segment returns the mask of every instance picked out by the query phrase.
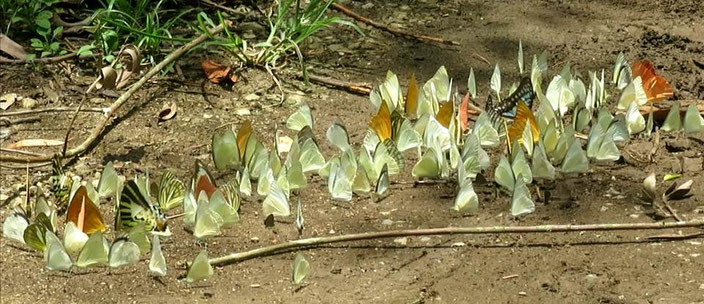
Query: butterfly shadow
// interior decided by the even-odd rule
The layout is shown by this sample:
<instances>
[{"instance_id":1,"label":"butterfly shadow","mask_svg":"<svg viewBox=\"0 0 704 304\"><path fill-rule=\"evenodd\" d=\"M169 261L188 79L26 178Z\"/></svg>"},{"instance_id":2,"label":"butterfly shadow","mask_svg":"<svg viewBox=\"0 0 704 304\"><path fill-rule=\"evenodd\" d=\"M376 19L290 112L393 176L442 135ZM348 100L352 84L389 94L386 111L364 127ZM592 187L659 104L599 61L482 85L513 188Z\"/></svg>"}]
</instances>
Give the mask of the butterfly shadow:
<instances>
[{"instance_id":1,"label":"butterfly shadow","mask_svg":"<svg viewBox=\"0 0 704 304\"><path fill-rule=\"evenodd\" d=\"M90 144L82 155L86 155L91 153L100 143L104 139L105 135L110 133L114 129L118 126L124 121L128 119L140 111L144 108L150 103L154 101L158 97L164 95L164 88L160 88L153 91L146 96L140 103L136 104L128 111L124 115L116 117L111 123L107 125L96 139ZM139 159L135 160L129 159L138 163ZM71 160L76 160L77 158L76 156Z\"/></svg>"}]
</instances>

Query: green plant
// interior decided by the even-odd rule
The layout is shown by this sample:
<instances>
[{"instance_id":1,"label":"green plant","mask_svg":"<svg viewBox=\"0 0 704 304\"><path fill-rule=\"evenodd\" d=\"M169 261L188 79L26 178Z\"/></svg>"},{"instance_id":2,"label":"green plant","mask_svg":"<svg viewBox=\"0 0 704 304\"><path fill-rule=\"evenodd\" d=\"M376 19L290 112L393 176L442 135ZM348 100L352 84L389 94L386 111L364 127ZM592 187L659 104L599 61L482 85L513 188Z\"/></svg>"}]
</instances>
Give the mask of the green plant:
<instances>
[{"instance_id":1,"label":"green plant","mask_svg":"<svg viewBox=\"0 0 704 304\"><path fill-rule=\"evenodd\" d=\"M51 20L55 12L52 7L58 0L9 0L5 1L0 1L0 18L8 24L2 26L5 30L8 36L24 33L27 33L35 37L30 39L31 45L37 52L41 52L41 57L58 54L62 54L66 52L65 50L60 50L60 44L58 40L63 32L63 27L58 27L52 28ZM31 54L30 59L37 55Z\"/></svg>"},{"instance_id":2,"label":"green plant","mask_svg":"<svg viewBox=\"0 0 704 304\"><path fill-rule=\"evenodd\" d=\"M45 57L49 55L59 54L65 54L67 50L60 50L60 43L56 40L58 36L60 36L63 31L63 27L60 26L55 28L51 31L51 35L47 32L40 32L42 39L36 38L30 38L31 45L36 51L41 52L41 57Z\"/></svg>"},{"instance_id":3,"label":"green plant","mask_svg":"<svg viewBox=\"0 0 704 304\"><path fill-rule=\"evenodd\" d=\"M166 42L187 42L191 40L175 37L171 33L171 29L184 15L189 13L191 9L178 11L163 9L165 1L143 0L134 1L120 0L109 0L107 3L103 2L103 8L96 11L96 23L94 27L94 46L101 48L105 55L104 59L110 63L114 58L113 53L123 44L132 43L145 53L147 60L152 63L156 61L155 56L160 53ZM162 23L163 16L170 16L166 21Z\"/></svg>"},{"instance_id":4,"label":"green plant","mask_svg":"<svg viewBox=\"0 0 704 304\"><path fill-rule=\"evenodd\" d=\"M280 58L287 56L293 51L297 55L302 71L306 74L303 55L300 50L300 44L321 29L332 24L343 24L353 28L362 34L361 30L353 23L334 17L325 17L325 13L333 1L319 0L313 0L303 7L300 0L282 0L277 3L276 9L266 16L269 30L266 40L251 44L226 28L224 37L212 37L211 45L217 45L229 51L245 64L257 66L271 66L276 67ZM202 11L198 16L199 27L202 32L209 26L215 26L214 22ZM218 11L218 21L223 25L226 21Z\"/></svg>"}]
</instances>

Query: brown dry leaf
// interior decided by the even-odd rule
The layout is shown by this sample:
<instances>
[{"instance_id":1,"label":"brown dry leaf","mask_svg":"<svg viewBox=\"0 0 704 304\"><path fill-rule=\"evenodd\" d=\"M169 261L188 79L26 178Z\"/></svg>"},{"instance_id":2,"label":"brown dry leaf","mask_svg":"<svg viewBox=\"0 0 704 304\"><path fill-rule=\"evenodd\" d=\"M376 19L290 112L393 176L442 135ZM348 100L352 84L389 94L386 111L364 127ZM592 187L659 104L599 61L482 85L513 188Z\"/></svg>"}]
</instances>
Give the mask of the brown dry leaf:
<instances>
[{"instance_id":1,"label":"brown dry leaf","mask_svg":"<svg viewBox=\"0 0 704 304\"><path fill-rule=\"evenodd\" d=\"M679 200L688 197L693 183L693 180L689 180L675 188L674 187L675 183L666 192L667 198L671 200Z\"/></svg>"},{"instance_id":2,"label":"brown dry leaf","mask_svg":"<svg viewBox=\"0 0 704 304\"><path fill-rule=\"evenodd\" d=\"M21 45L18 44L8 37L0 33L0 51L1 51L17 59L21 59L22 60L26 59L27 54L24 50Z\"/></svg>"},{"instance_id":3,"label":"brown dry leaf","mask_svg":"<svg viewBox=\"0 0 704 304\"><path fill-rule=\"evenodd\" d=\"M173 104L165 104L162 109L158 114L159 121L166 121L171 119L175 117L177 110L176 103L171 103Z\"/></svg>"},{"instance_id":4,"label":"brown dry leaf","mask_svg":"<svg viewBox=\"0 0 704 304\"><path fill-rule=\"evenodd\" d=\"M39 139L24 139L9 145L7 148L12 149L17 149L27 147L41 147L58 146L62 146L65 142L61 140Z\"/></svg>"},{"instance_id":5,"label":"brown dry leaf","mask_svg":"<svg viewBox=\"0 0 704 304\"><path fill-rule=\"evenodd\" d=\"M231 68L218 64L218 63L208 59L207 60L202 61L201 65L207 77L211 83L219 84L224 78L229 76ZM234 76L235 79L230 78L234 83L237 79L237 76Z\"/></svg>"},{"instance_id":6,"label":"brown dry leaf","mask_svg":"<svg viewBox=\"0 0 704 304\"><path fill-rule=\"evenodd\" d=\"M110 66L106 66L101 69L100 78L96 86L97 89L113 89L117 86L116 80L117 82L118 75L117 71Z\"/></svg>"},{"instance_id":7,"label":"brown dry leaf","mask_svg":"<svg viewBox=\"0 0 704 304\"><path fill-rule=\"evenodd\" d=\"M0 96L0 109L5 110L6 110L13 104L20 99L18 95L14 93L9 93L4 95Z\"/></svg>"}]
</instances>

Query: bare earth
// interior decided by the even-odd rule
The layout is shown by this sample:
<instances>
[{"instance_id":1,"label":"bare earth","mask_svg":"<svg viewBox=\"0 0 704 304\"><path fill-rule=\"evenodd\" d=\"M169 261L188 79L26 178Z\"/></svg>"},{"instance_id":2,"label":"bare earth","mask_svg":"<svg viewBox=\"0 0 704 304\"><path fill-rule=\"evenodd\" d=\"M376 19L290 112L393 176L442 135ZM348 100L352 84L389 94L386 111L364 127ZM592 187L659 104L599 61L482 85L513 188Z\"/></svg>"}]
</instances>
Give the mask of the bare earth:
<instances>
[{"instance_id":1,"label":"bare earth","mask_svg":"<svg viewBox=\"0 0 704 304\"><path fill-rule=\"evenodd\" d=\"M663 231L409 238L406 247L390 240L360 242L304 251L313 269L303 288L290 284L294 252L266 257L216 269L214 278L192 285L182 282L186 265L204 248L213 257L297 238L293 223L278 223L272 231L262 225L260 198L251 196L242 206L241 223L208 242L197 245L178 219L169 223L174 235L162 244L169 268L166 278L156 281L147 274L147 261L115 271L99 268L81 269L72 274L45 271L41 255L18 248L4 238L0 243L0 299L2 303L113 303L118 302L155 303L484 303L704 303L704 238L667 242L647 241L646 236L679 231ZM405 83L412 71L424 82L443 64L463 90L471 66L476 71L481 95L485 97L494 62L500 63L505 79L517 80L516 53L519 39L530 57L548 49L551 77L568 61L586 76L588 70L610 69L617 54L624 51L630 59L650 59L675 89L675 99L704 99L704 71L693 62L704 62L704 4L701 0L583 1L541 0L507 1L372 1L374 7L361 8L366 2L351 1L344 4L373 19L461 42L460 48L414 42L363 26L365 38L348 29L327 30L319 34L305 51L313 72L353 81L379 82L390 68ZM651 139L632 139L623 149L626 161L604 165L591 165L589 174L540 185L551 197L547 203L539 202L535 213L517 222L508 216L509 196L490 183L476 185L481 209L477 216L460 217L449 211L456 188L453 184L413 185L408 165L405 175L394 178L390 196L378 204L359 196L349 203L333 203L321 178L315 176L301 196L307 226L305 237L384 230L456 226L525 225L584 223L654 222L638 198L639 184L651 170L661 175L679 170L679 158L684 158L684 179L694 179L693 197L672 203L679 215L688 219L704 218L703 136L664 135L654 165L636 161L652 148ZM148 85L124 107L98 144L69 167L85 178L101 171L107 161L115 162L119 172L129 178L146 170L157 173L169 167L184 181L191 177L195 158L212 165L209 147L211 134L219 125L251 119L260 138L270 146L273 141L273 124L285 130L285 119L295 108L290 101L277 108L277 91L265 73L248 72L232 91L208 83L199 70L200 57L183 60L184 80L175 75ZM0 92L36 97L42 107L75 106L95 73L77 66L70 80L59 67L36 68L0 65ZM354 143L360 144L373 110L367 98L314 85L308 89L296 80L283 78L290 97L298 90L306 91L302 98L314 108L315 132L328 157L334 152L324 140L324 132L334 119L341 119L347 126ZM14 126L10 143L25 138L62 138L71 115L43 115L41 122ZM10 198L0 203L3 220L25 177L24 170L2 169L1 188ZM83 113L70 143L74 144L86 137L96 118ZM166 102L176 102L181 109L175 119L158 124L157 113ZM52 105L41 89L51 83L61 99ZM33 181L47 180L49 167L32 170ZM112 201L100 206L107 222L113 217ZM250 108L252 116L234 115L239 108ZM113 98L102 99L90 107L107 106ZM244 100L252 92L261 96L257 101ZM222 182L227 172L216 173ZM486 64L478 56L486 57L492 64ZM465 247L451 246L462 241Z\"/></svg>"}]
</instances>

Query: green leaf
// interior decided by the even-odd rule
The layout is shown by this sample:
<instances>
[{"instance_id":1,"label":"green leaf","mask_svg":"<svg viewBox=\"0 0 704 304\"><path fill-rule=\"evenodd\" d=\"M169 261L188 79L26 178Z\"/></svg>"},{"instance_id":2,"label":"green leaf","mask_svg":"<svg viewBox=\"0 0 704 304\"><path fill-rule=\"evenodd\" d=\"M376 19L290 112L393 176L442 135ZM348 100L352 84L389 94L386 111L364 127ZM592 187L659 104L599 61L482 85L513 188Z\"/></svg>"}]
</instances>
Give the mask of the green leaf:
<instances>
[{"instance_id":1,"label":"green leaf","mask_svg":"<svg viewBox=\"0 0 704 304\"><path fill-rule=\"evenodd\" d=\"M49 47L52 51L56 52L58 51L60 46L59 42L54 42L50 44Z\"/></svg>"},{"instance_id":2,"label":"green leaf","mask_svg":"<svg viewBox=\"0 0 704 304\"><path fill-rule=\"evenodd\" d=\"M36 38L31 38L30 41L33 48L41 49L43 47L43 43L40 39Z\"/></svg>"},{"instance_id":3,"label":"green leaf","mask_svg":"<svg viewBox=\"0 0 704 304\"><path fill-rule=\"evenodd\" d=\"M46 11L41 11L35 18L35 23L40 27L48 30L51 26L49 19L51 19L52 15L53 15L51 11L48 11L44 10Z\"/></svg>"},{"instance_id":4,"label":"green leaf","mask_svg":"<svg viewBox=\"0 0 704 304\"><path fill-rule=\"evenodd\" d=\"M84 45L79 48L77 53L79 57L82 56L94 55L93 54L93 49L95 49L95 45L93 44L86 44L88 45Z\"/></svg>"},{"instance_id":5,"label":"green leaf","mask_svg":"<svg viewBox=\"0 0 704 304\"><path fill-rule=\"evenodd\" d=\"M52 33L54 38L63 33L63 28L64 27L60 26L56 28L55 28Z\"/></svg>"}]
</instances>

